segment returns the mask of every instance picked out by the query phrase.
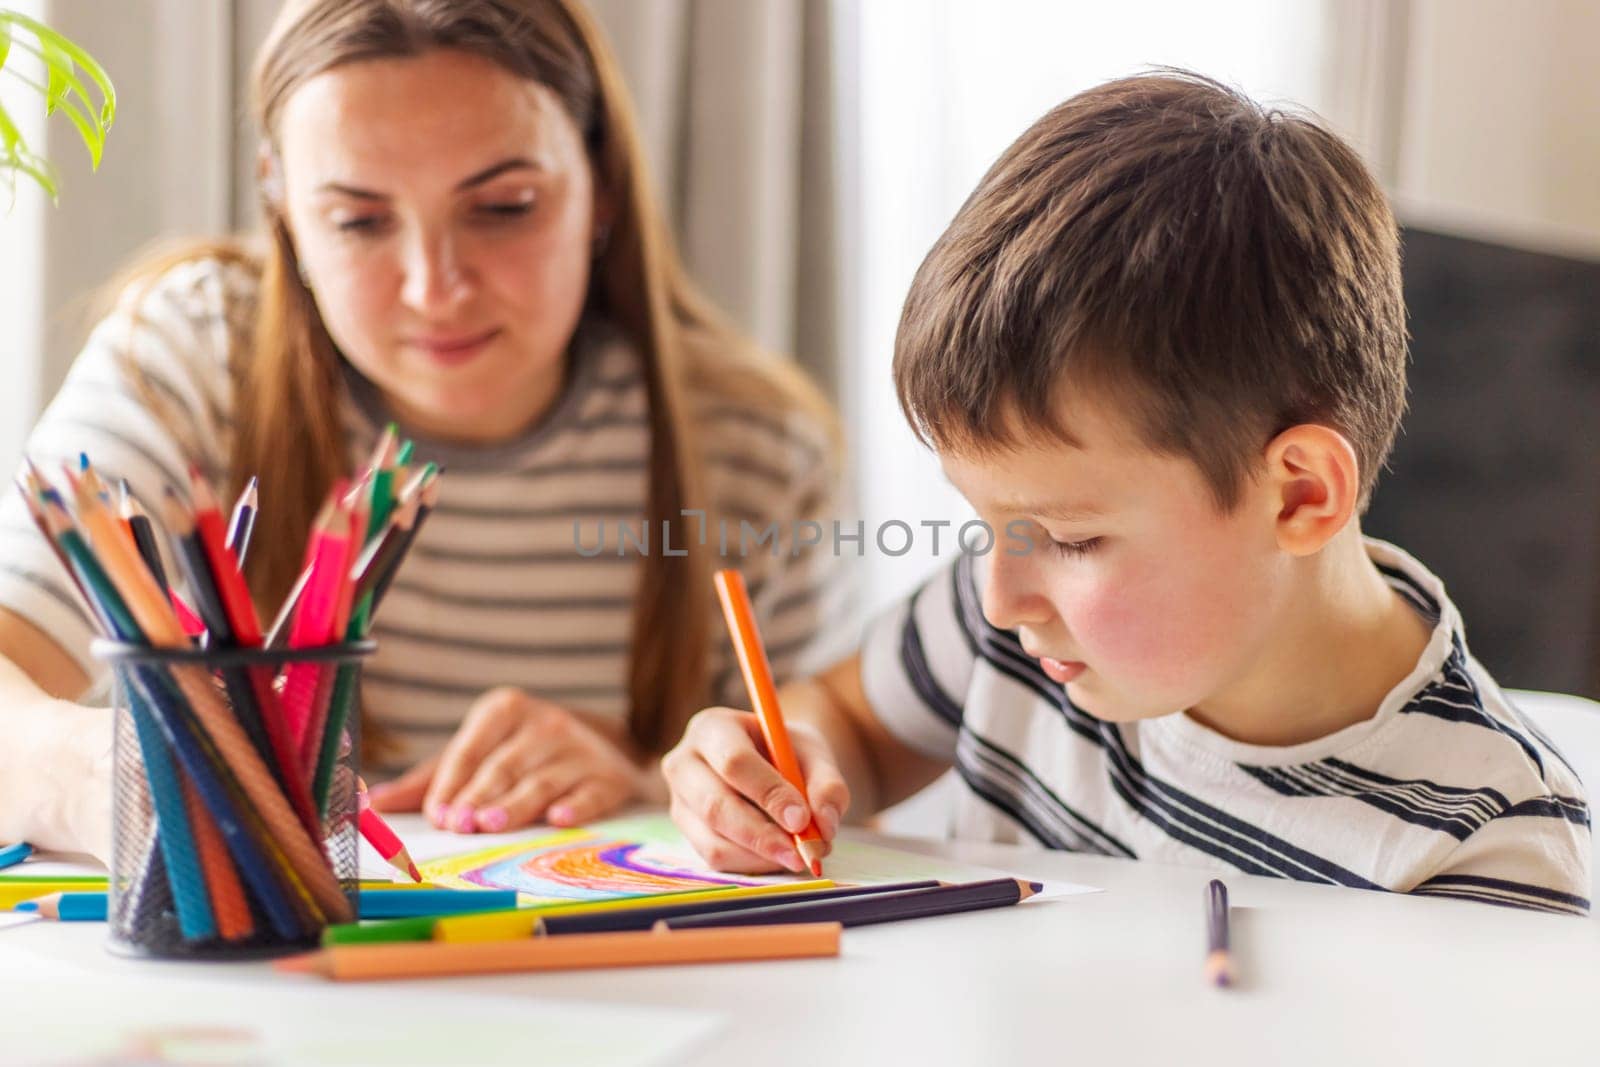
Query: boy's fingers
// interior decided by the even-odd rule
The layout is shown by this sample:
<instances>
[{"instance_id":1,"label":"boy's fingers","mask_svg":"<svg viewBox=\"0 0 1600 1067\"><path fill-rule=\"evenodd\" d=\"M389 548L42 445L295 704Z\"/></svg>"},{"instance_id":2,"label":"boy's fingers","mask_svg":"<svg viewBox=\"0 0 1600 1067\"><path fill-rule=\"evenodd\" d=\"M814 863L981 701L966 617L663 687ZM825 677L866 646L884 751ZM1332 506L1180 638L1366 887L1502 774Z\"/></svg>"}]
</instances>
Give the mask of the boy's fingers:
<instances>
[{"instance_id":1,"label":"boy's fingers","mask_svg":"<svg viewBox=\"0 0 1600 1067\"><path fill-rule=\"evenodd\" d=\"M825 743L797 730L793 739L796 756L807 785L808 799L818 829L825 840L832 841L851 802L849 789Z\"/></svg>"},{"instance_id":2,"label":"boy's fingers","mask_svg":"<svg viewBox=\"0 0 1600 1067\"><path fill-rule=\"evenodd\" d=\"M766 874L783 869L781 864L744 848L716 834L697 816L676 802L673 806L672 818L688 842L709 866L718 871L743 874Z\"/></svg>"},{"instance_id":3,"label":"boy's fingers","mask_svg":"<svg viewBox=\"0 0 1600 1067\"><path fill-rule=\"evenodd\" d=\"M426 792L433 778L439 757L431 757L415 765L393 780L372 786L368 792L368 800L376 810L388 812L411 812L420 810Z\"/></svg>"},{"instance_id":4,"label":"boy's fingers","mask_svg":"<svg viewBox=\"0 0 1600 1067\"><path fill-rule=\"evenodd\" d=\"M503 793L486 801L473 811L474 828L486 832L496 832L526 826L539 821L553 798L567 793L582 781L584 768L575 761L549 765L525 776Z\"/></svg>"},{"instance_id":5,"label":"boy's fingers","mask_svg":"<svg viewBox=\"0 0 1600 1067\"><path fill-rule=\"evenodd\" d=\"M804 866L790 836L761 810L733 791L719 775L702 761L693 760L678 768L674 783L674 806L681 805L689 811L716 836L746 851L765 857L772 863L793 871L800 871Z\"/></svg>"},{"instance_id":6,"label":"boy's fingers","mask_svg":"<svg viewBox=\"0 0 1600 1067\"><path fill-rule=\"evenodd\" d=\"M517 700L522 695L514 690L494 690L481 697L443 751L433 782L425 797L424 811L435 825L443 827L449 824L449 806L490 752L513 731L517 722Z\"/></svg>"},{"instance_id":7,"label":"boy's fingers","mask_svg":"<svg viewBox=\"0 0 1600 1067\"><path fill-rule=\"evenodd\" d=\"M803 830L810 818L810 812L801 793L783 778L757 747L759 727L753 714L735 712L732 718L717 719L708 724L696 746L704 763L736 792L756 805L781 827L793 833Z\"/></svg>"}]
</instances>

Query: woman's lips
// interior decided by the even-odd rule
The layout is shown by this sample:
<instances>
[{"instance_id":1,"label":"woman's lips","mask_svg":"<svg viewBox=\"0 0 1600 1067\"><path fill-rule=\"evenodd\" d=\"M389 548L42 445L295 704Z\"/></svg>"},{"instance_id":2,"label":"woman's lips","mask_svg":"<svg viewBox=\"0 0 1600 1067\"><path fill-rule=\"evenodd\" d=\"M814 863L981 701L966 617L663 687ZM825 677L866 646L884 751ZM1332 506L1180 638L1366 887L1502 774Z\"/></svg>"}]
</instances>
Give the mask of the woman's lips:
<instances>
[{"instance_id":1,"label":"woman's lips","mask_svg":"<svg viewBox=\"0 0 1600 1067\"><path fill-rule=\"evenodd\" d=\"M447 337L419 337L411 339L410 344L437 363L448 366L461 365L478 356L499 334L499 329L491 329L476 334Z\"/></svg>"},{"instance_id":2,"label":"woman's lips","mask_svg":"<svg viewBox=\"0 0 1600 1067\"><path fill-rule=\"evenodd\" d=\"M1062 661L1054 658L1041 656L1039 661L1044 672L1051 679L1059 684L1065 684L1077 678L1087 669L1086 664L1079 662Z\"/></svg>"}]
</instances>

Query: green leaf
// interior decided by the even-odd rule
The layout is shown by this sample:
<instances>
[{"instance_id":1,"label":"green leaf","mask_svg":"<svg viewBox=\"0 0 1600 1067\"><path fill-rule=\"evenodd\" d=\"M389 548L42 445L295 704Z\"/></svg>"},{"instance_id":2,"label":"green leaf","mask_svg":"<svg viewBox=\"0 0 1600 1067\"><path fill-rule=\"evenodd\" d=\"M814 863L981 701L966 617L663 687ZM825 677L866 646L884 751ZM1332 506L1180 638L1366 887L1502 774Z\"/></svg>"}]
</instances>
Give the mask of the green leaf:
<instances>
[{"instance_id":1,"label":"green leaf","mask_svg":"<svg viewBox=\"0 0 1600 1067\"><path fill-rule=\"evenodd\" d=\"M11 11L6 17L32 32L42 45L46 43L62 52L86 72L99 89L104 99L100 116L100 123L105 129L109 129L115 118L116 96L114 86L109 75L101 65L83 49L68 38L38 21Z\"/></svg>"},{"instance_id":2,"label":"green leaf","mask_svg":"<svg viewBox=\"0 0 1600 1067\"><path fill-rule=\"evenodd\" d=\"M3 105L0 105L0 154L9 157L14 154L18 145L21 141L20 131L8 114Z\"/></svg>"},{"instance_id":3,"label":"green leaf","mask_svg":"<svg viewBox=\"0 0 1600 1067\"><path fill-rule=\"evenodd\" d=\"M11 46L11 32L8 20L0 17L0 68L4 67Z\"/></svg>"},{"instance_id":4,"label":"green leaf","mask_svg":"<svg viewBox=\"0 0 1600 1067\"><path fill-rule=\"evenodd\" d=\"M64 58L64 53L57 53L69 67L60 71L60 77L66 84L82 101L81 106L68 95L63 95L58 103L69 111L69 116L78 128L88 147L97 170L107 128L93 121L90 117L94 102L87 89L70 69L70 60ZM48 64L54 62L43 50L35 49L26 42L21 42L23 49L37 55ZM16 74L24 81L38 89L38 84ZM51 66L53 78L58 68ZM48 94L49 87L40 90Z\"/></svg>"},{"instance_id":5,"label":"green leaf","mask_svg":"<svg viewBox=\"0 0 1600 1067\"><path fill-rule=\"evenodd\" d=\"M45 64L48 82L46 92L46 115L53 114L65 99L70 87L66 76L72 69L72 60L58 47L48 40L41 39L40 45Z\"/></svg>"},{"instance_id":6,"label":"green leaf","mask_svg":"<svg viewBox=\"0 0 1600 1067\"><path fill-rule=\"evenodd\" d=\"M104 132L75 101L64 97L61 104L61 110L78 130L91 158L92 168L97 170L101 159L104 140Z\"/></svg>"}]
</instances>

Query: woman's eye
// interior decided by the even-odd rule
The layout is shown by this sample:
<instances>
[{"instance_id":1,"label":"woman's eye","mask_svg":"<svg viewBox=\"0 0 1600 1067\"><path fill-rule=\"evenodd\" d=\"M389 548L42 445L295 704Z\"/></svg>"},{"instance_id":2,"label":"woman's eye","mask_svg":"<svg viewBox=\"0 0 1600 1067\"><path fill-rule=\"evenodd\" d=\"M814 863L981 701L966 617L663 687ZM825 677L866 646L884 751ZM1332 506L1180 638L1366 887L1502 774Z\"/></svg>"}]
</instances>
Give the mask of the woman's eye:
<instances>
[{"instance_id":1,"label":"woman's eye","mask_svg":"<svg viewBox=\"0 0 1600 1067\"><path fill-rule=\"evenodd\" d=\"M1103 538L1095 537L1077 541L1061 541L1051 538L1049 543L1060 555L1072 557L1081 557L1091 553L1101 545Z\"/></svg>"},{"instance_id":2,"label":"woman's eye","mask_svg":"<svg viewBox=\"0 0 1600 1067\"><path fill-rule=\"evenodd\" d=\"M478 211L486 216L503 218L518 217L528 214L533 205L528 201L510 201L499 203L491 203L480 205Z\"/></svg>"},{"instance_id":3,"label":"woman's eye","mask_svg":"<svg viewBox=\"0 0 1600 1067\"><path fill-rule=\"evenodd\" d=\"M340 232L358 235L372 234L378 232L385 223L385 219L378 216L359 216L336 221L336 227Z\"/></svg>"}]
</instances>

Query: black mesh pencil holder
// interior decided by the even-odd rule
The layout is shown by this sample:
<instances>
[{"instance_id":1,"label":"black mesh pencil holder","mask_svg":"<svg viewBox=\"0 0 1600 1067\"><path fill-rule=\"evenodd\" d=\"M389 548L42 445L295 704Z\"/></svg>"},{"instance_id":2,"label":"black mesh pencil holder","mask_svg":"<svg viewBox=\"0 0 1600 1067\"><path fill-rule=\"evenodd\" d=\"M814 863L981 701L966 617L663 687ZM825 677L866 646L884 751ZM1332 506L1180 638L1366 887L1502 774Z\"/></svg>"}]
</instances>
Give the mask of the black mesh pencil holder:
<instances>
[{"instance_id":1,"label":"black mesh pencil holder","mask_svg":"<svg viewBox=\"0 0 1600 1067\"><path fill-rule=\"evenodd\" d=\"M324 926L354 919L359 881L357 779L360 745L357 700L361 663L376 647L371 640L299 650L160 649L100 640L93 654L113 667L115 712L112 849L108 911L111 949L126 954L176 958L243 959L285 954L317 945Z\"/></svg>"}]
</instances>

